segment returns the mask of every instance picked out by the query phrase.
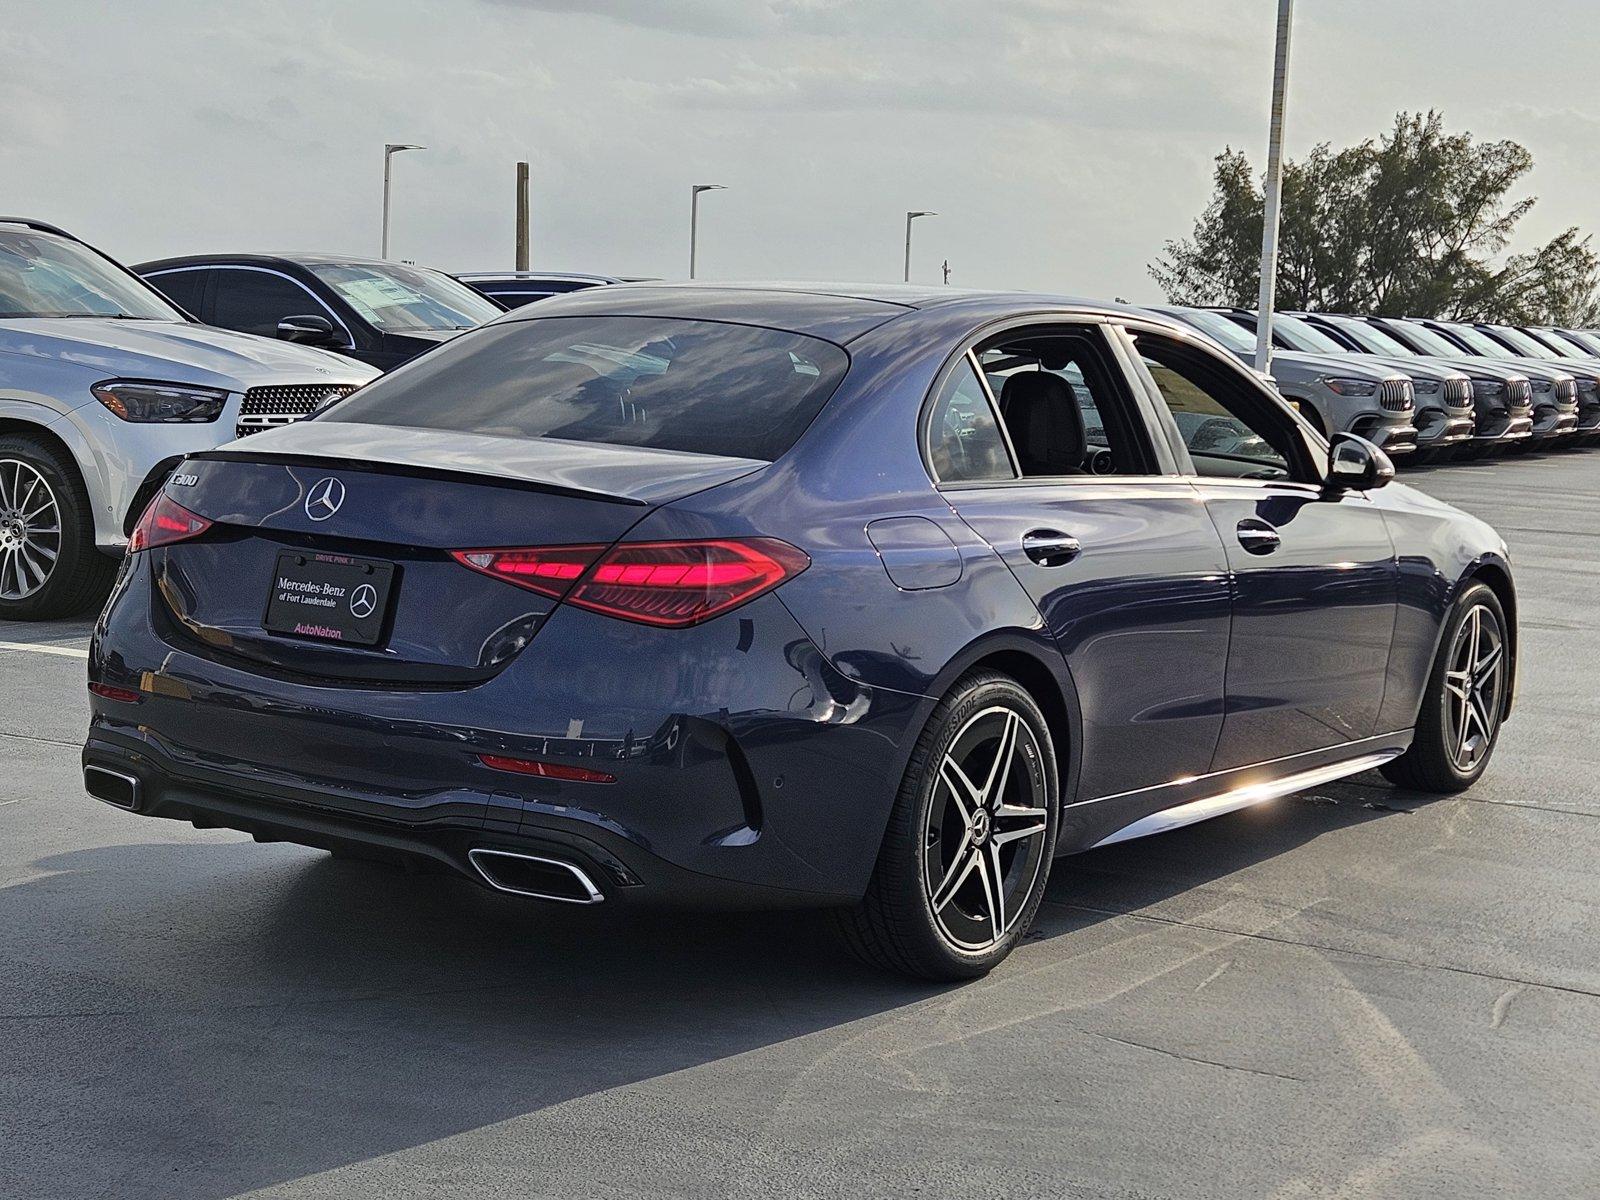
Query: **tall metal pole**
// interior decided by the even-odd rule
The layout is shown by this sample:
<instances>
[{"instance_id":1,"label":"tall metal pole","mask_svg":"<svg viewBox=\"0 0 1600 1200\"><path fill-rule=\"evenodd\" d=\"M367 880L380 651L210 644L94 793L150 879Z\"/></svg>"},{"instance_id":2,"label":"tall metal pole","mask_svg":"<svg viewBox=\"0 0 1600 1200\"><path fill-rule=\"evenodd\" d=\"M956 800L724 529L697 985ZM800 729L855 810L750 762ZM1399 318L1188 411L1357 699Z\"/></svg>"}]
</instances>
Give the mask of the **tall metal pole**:
<instances>
[{"instance_id":1,"label":"tall metal pole","mask_svg":"<svg viewBox=\"0 0 1600 1200\"><path fill-rule=\"evenodd\" d=\"M911 267L912 224L915 219L923 217L937 215L937 213L929 211L907 211L906 218L905 252L903 280L909 283Z\"/></svg>"},{"instance_id":2,"label":"tall metal pole","mask_svg":"<svg viewBox=\"0 0 1600 1200\"><path fill-rule=\"evenodd\" d=\"M410 150L420 150L426 147L409 144L386 144L384 156L382 217L381 224L381 258L389 259L390 237L391 160L395 153Z\"/></svg>"},{"instance_id":3,"label":"tall metal pole","mask_svg":"<svg viewBox=\"0 0 1600 1200\"><path fill-rule=\"evenodd\" d=\"M696 274L697 254L698 205L701 192L713 190L725 190L724 185L706 184L692 185L691 198L691 226L689 268L689 278L694 279Z\"/></svg>"},{"instance_id":4,"label":"tall metal pole","mask_svg":"<svg viewBox=\"0 0 1600 1200\"><path fill-rule=\"evenodd\" d=\"M1272 102L1264 202L1264 221L1257 325L1256 370L1266 373L1271 361L1273 312L1275 303L1277 251L1280 217L1282 182L1282 151L1293 6L1294 0L1279 0Z\"/></svg>"},{"instance_id":5,"label":"tall metal pole","mask_svg":"<svg viewBox=\"0 0 1600 1200\"><path fill-rule=\"evenodd\" d=\"M530 263L529 228L529 163L518 161L516 171L515 230L515 269L520 272L528 271Z\"/></svg>"}]
</instances>

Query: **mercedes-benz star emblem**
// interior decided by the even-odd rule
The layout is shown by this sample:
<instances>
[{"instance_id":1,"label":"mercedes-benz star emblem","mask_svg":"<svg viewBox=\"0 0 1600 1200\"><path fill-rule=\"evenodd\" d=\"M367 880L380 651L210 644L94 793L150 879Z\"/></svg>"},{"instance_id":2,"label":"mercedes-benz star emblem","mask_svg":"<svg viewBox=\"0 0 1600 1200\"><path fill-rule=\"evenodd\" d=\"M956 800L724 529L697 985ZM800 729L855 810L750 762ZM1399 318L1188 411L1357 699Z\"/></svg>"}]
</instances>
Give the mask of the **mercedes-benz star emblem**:
<instances>
[{"instance_id":1,"label":"mercedes-benz star emblem","mask_svg":"<svg viewBox=\"0 0 1600 1200\"><path fill-rule=\"evenodd\" d=\"M304 507L309 518L314 521L323 521L335 515L343 504L345 497L345 488L341 481L333 477L325 477L313 485L305 500Z\"/></svg>"},{"instance_id":2,"label":"mercedes-benz star emblem","mask_svg":"<svg viewBox=\"0 0 1600 1200\"><path fill-rule=\"evenodd\" d=\"M377 591L371 584L362 584L352 593L349 605L351 613L358 619L365 619L375 611L377 603Z\"/></svg>"}]
</instances>

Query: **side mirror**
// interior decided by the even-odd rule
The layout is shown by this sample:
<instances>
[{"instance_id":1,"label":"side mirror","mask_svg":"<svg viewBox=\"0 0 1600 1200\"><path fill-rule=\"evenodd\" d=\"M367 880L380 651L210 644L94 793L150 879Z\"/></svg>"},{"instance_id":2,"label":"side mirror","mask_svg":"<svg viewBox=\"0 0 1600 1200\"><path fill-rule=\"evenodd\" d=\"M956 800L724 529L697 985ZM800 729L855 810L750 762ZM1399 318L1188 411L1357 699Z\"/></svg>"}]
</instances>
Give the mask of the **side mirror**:
<instances>
[{"instance_id":1,"label":"side mirror","mask_svg":"<svg viewBox=\"0 0 1600 1200\"><path fill-rule=\"evenodd\" d=\"M1330 441L1329 466L1324 484L1331 490L1368 490L1384 486L1393 480L1395 473L1393 462L1383 450L1368 440L1347 432L1334 434Z\"/></svg>"},{"instance_id":2,"label":"side mirror","mask_svg":"<svg viewBox=\"0 0 1600 1200\"><path fill-rule=\"evenodd\" d=\"M276 334L278 339L311 346L327 346L336 344L340 340L332 324L327 318L317 315L298 315L284 318L277 323Z\"/></svg>"}]
</instances>

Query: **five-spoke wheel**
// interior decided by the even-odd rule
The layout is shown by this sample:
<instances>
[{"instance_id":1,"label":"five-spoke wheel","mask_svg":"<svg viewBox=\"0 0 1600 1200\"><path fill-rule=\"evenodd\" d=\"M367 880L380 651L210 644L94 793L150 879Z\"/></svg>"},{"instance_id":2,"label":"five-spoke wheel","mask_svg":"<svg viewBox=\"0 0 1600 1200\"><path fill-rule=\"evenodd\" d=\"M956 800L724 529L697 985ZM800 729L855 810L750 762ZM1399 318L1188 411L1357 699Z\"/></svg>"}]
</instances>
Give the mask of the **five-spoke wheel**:
<instances>
[{"instance_id":1,"label":"five-spoke wheel","mask_svg":"<svg viewBox=\"0 0 1600 1200\"><path fill-rule=\"evenodd\" d=\"M1049 726L1033 697L1016 680L991 672L976 672L960 680L936 708L913 751L865 897L855 908L840 912L840 925L848 944L862 959L897 970L936 979L970 978L985 973L1008 954L1028 928L1043 897L1055 844L1059 806L1058 768Z\"/></svg>"},{"instance_id":2,"label":"five-spoke wheel","mask_svg":"<svg viewBox=\"0 0 1600 1200\"><path fill-rule=\"evenodd\" d=\"M1412 744L1405 754L1382 767L1383 773L1395 783L1418 790L1449 793L1467 788L1483 773L1494 750L1510 691L1513 648L1503 604L1493 589L1481 582L1471 582L1463 588L1445 624L1440 646L1421 704Z\"/></svg>"},{"instance_id":3,"label":"five-spoke wheel","mask_svg":"<svg viewBox=\"0 0 1600 1200\"><path fill-rule=\"evenodd\" d=\"M1483 603L1474 604L1456 631L1449 669L1445 675L1446 703L1451 758L1458 770L1470 771L1493 747L1504 704L1505 646L1500 617Z\"/></svg>"},{"instance_id":4,"label":"five-spoke wheel","mask_svg":"<svg viewBox=\"0 0 1600 1200\"><path fill-rule=\"evenodd\" d=\"M953 943L973 951L1000 944L1014 924L1041 866L1049 816L1037 765L1043 758L1035 736L1016 709L996 705L969 718L941 760L932 802L927 806L923 842L923 870L929 903L938 926Z\"/></svg>"}]
</instances>

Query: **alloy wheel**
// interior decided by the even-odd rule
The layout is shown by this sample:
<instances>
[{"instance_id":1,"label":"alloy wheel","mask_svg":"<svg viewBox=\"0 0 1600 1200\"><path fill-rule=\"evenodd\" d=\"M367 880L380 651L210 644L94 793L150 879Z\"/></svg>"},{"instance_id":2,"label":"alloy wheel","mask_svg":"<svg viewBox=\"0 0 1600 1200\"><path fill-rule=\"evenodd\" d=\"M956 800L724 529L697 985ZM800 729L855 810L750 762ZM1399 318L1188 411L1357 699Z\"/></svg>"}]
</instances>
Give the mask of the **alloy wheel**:
<instances>
[{"instance_id":1,"label":"alloy wheel","mask_svg":"<svg viewBox=\"0 0 1600 1200\"><path fill-rule=\"evenodd\" d=\"M996 706L977 713L964 724L940 762L937 781L927 808L922 841L923 876L926 895L939 930L954 944L969 952L989 949L1003 940L1019 919L1044 862L1049 818L1040 748L1031 727L1014 709Z\"/></svg>"},{"instance_id":2,"label":"alloy wheel","mask_svg":"<svg viewBox=\"0 0 1600 1200\"><path fill-rule=\"evenodd\" d=\"M1493 744L1503 706L1505 671L1504 635L1499 619L1487 606L1474 605L1457 630L1445 678L1448 751L1456 769L1469 773L1486 757Z\"/></svg>"},{"instance_id":3,"label":"alloy wheel","mask_svg":"<svg viewBox=\"0 0 1600 1200\"><path fill-rule=\"evenodd\" d=\"M15 601L29 598L45 586L54 570L62 548L62 522L57 499L47 480L35 467L20 459L0 459L0 600Z\"/></svg>"}]
</instances>

